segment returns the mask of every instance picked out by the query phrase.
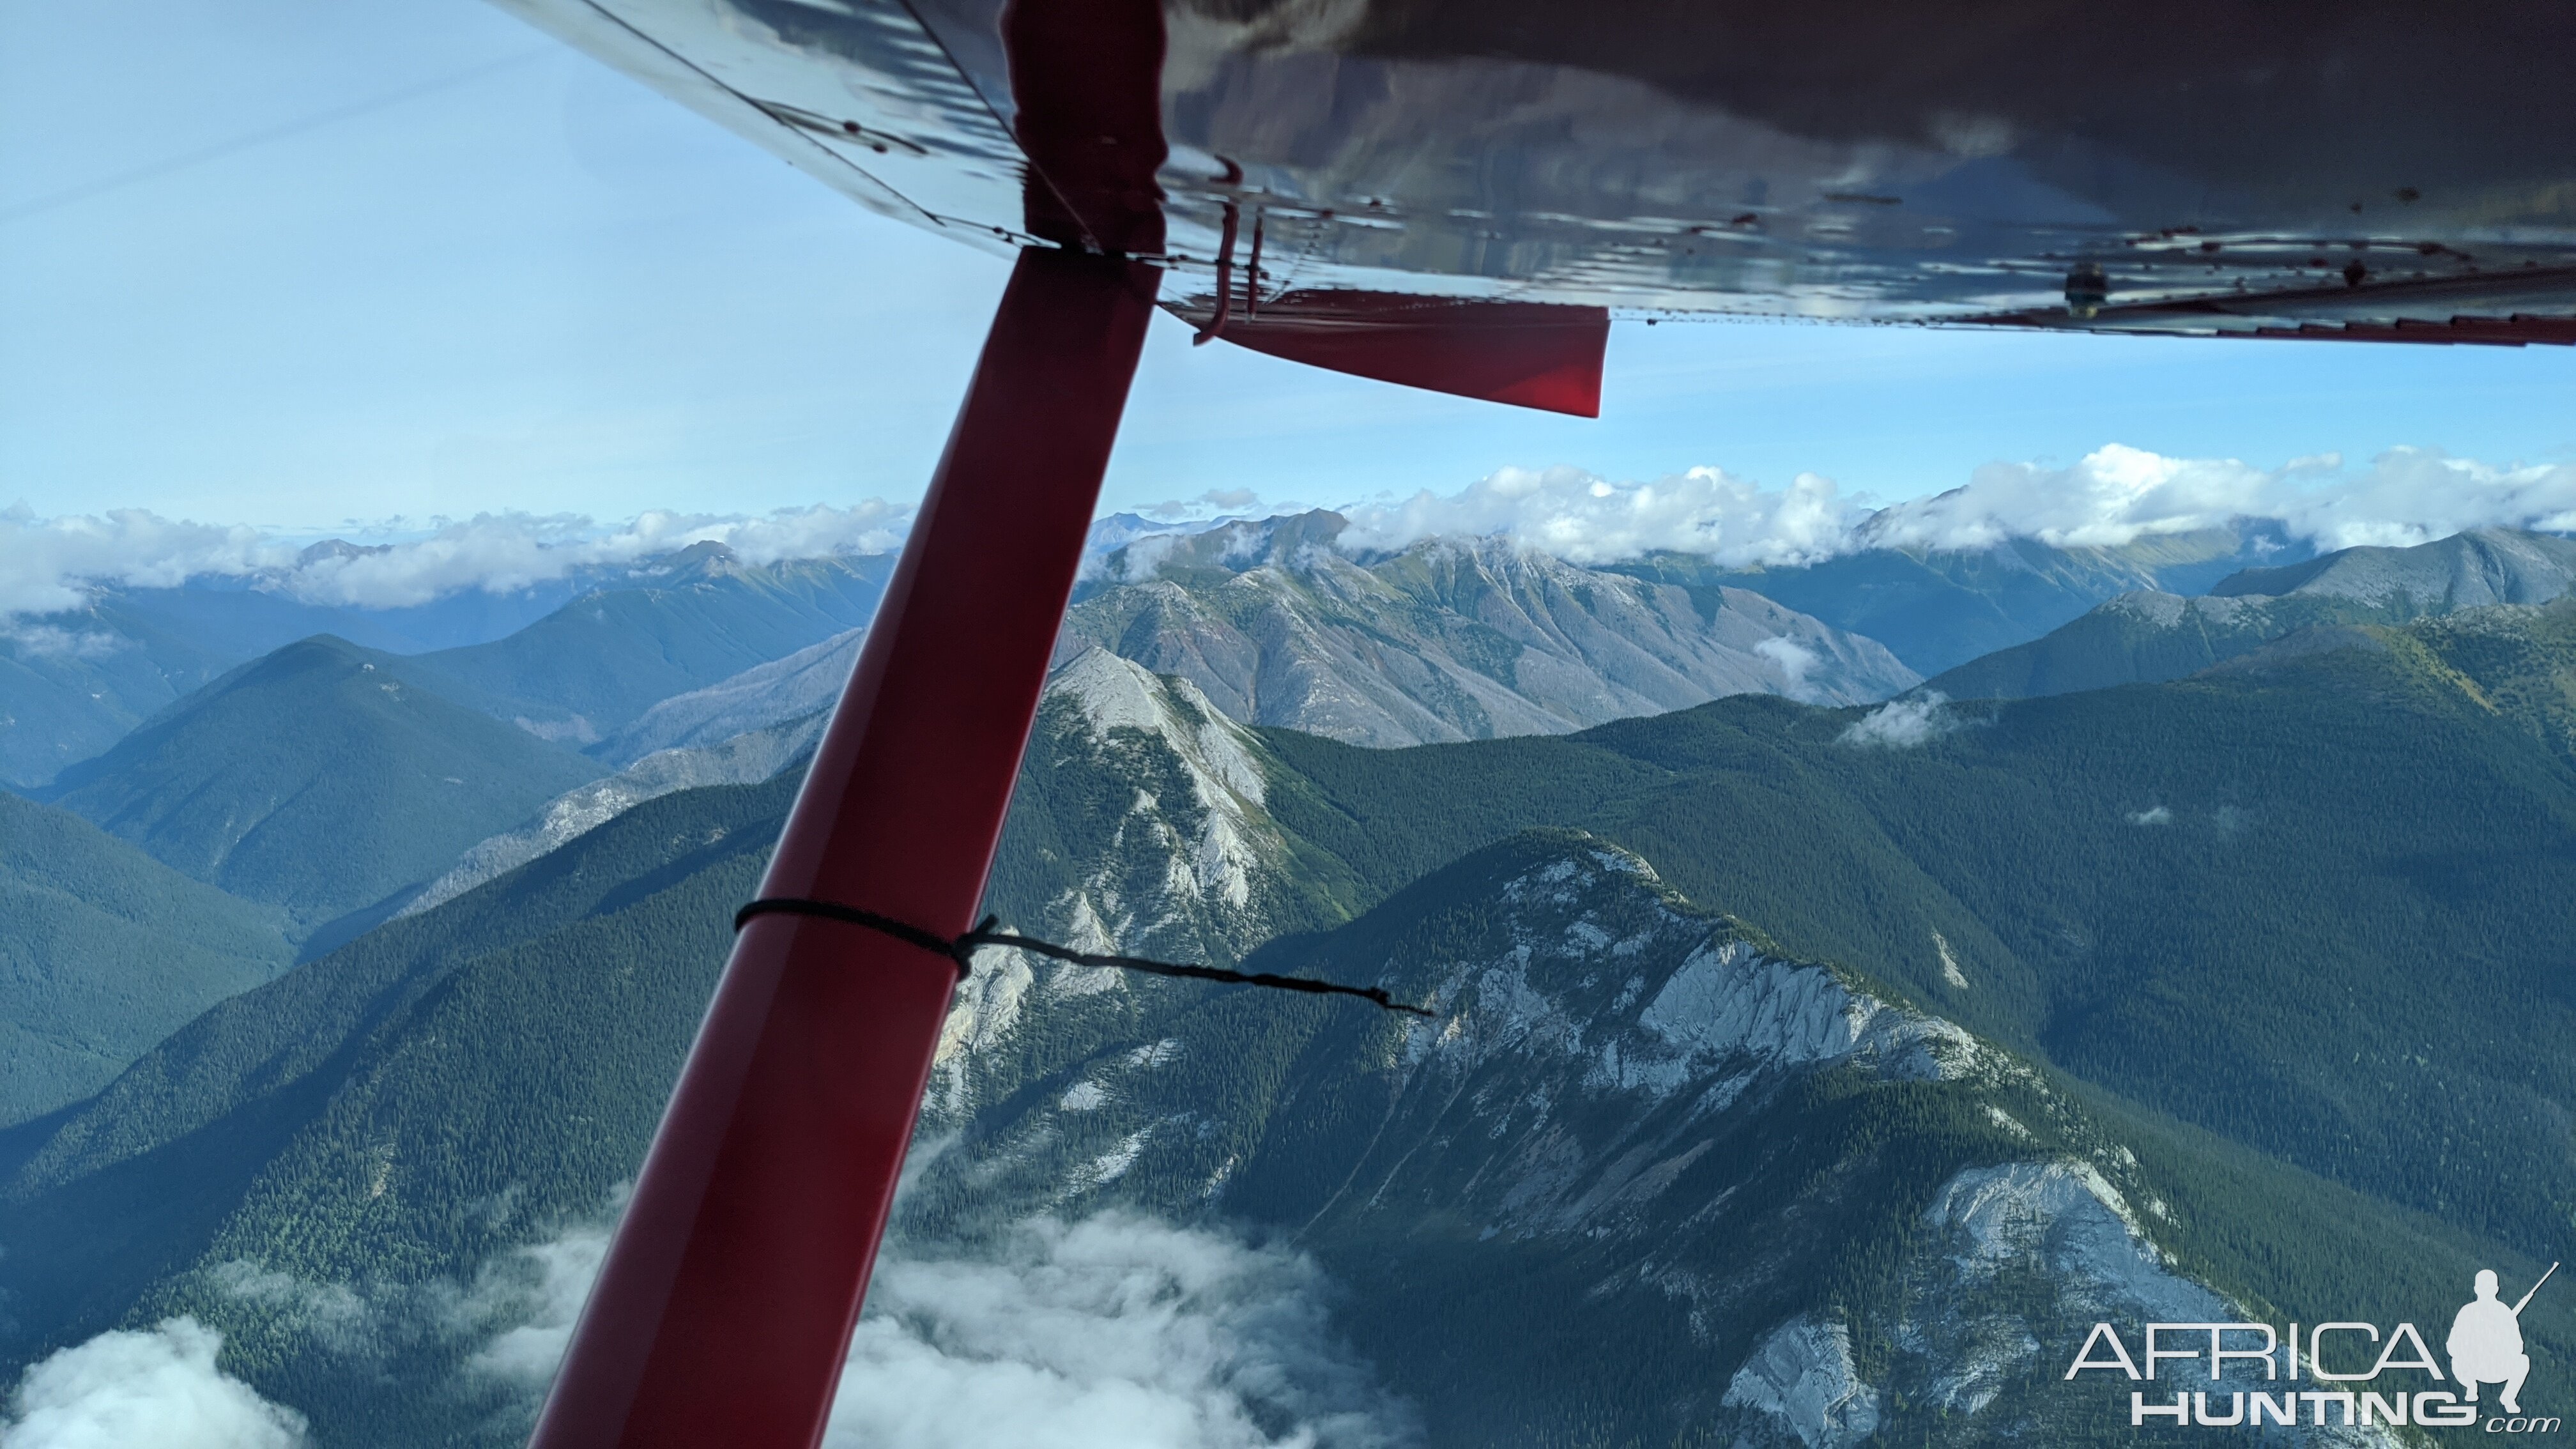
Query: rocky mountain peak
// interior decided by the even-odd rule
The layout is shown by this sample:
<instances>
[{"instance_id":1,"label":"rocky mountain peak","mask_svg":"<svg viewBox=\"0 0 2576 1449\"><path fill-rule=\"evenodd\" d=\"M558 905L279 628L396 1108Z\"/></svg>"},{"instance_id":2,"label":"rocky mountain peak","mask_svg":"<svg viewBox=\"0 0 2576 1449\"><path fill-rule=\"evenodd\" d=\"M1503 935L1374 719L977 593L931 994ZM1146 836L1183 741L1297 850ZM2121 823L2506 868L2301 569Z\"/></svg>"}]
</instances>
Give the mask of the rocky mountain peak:
<instances>
[{"instance_id":1,"label":"rocky mountain peak","mask_svg":"<svg viewBox=\"0 0 2576 1449\"><path fill-rule=\"evenodd\" d=\"M1641 856L1581 832L1527 833L1429 878L1428 891L1460 890L1490 905L1471 930L1456 921L1443 932L1453 949L1427 958L1398 945L1380 968L1436 1003L1446 1019L1410 1028L1409 1058L1452 1072L1473 1073L1514 1057L1518 1079L1545 1082L1535 1057L1558 1058L1585 1092L1639 1093L1658 1102L1690 1089L1706 1093L1692 1111L1723 1109L1762 1071L1818 1068L1849 1062L1889 1079L1936 1080L1959 1075L1975 1063L1978 1051L1968 1033L1943 1019L1892 1003L1827 965L1795 962L1743 924L1694 906L1662 882Z\"/></svg>"},{"instance_id":2,"label":"rocky mountain peak","mask_svg":"<svg viewBox=\"0 0 2576 1449\"><path fill-rule=\"evenodd\" d=\"M1094 647L1059 667L1048 681L1047 698L1063 701L1085 721L1095 739L1105 742L1117 729L1136 730L1157 739L1190 767L1194 793L1204 807L1217 808L1219 795L1230 795L1255 806L1263 802L1265 783L1255 756L1260 747L1248 730L1224 716L1198 687L1186 678L1161 678L1139 664Z\"/></svg>"},{"instance_id":3,"label":"rocky mountain peak","mask_svg":"<svg viewBox=\"0 0 2576 1449\"><path fill-rule=\"evenodd\" d=\"M691 577L721 577L740 571L739 556L726 544L713 540L704 540L651 560L638 572L645 576L668 576L674 583Z\"/></svg>"}]
</instances>

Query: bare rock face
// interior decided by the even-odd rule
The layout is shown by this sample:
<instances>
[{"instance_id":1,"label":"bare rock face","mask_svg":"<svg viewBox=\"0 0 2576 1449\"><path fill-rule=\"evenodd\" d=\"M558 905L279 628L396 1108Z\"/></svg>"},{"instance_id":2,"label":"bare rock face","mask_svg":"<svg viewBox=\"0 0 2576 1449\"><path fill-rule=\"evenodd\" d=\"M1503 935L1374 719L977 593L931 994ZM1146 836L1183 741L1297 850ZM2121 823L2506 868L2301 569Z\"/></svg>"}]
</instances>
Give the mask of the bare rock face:
<instances>
[{"instance_id":1,"label":"bare rock face","mask_svg":"<svg viewBox=\"0 0 2576 1449\"><path fill-rule=\"evenodd\" d=\"M1677 586L1578 567L1498 539L1431 539L1389 556L1346 555L1333 546L1343 524L1338 514L1314 513L1139 541L1109 556L1069 619L1058 658L1095 646L1190 681L1232 718L1384 747L1520 734L1569 732L1614 719L1689 707L1723 695L1759 692L1832 705L1874 702L1920 680L1881 646L1747 591L1722 589L1709 615Z\"/></svg>"},{"instance_id":2,"label":"bare rock face","mask_svg":"<svg viewBox=\"0 0 2576 1449\"><path fill-rule=\"evenodd\" d=\"M1880 1423L1879 1394L1857 1377L1848 1325L1800 1317L1785 1324L1766 1338L1755 1354L1733 1378L1722 1402L1727 1406L1755 1410L1775 1420L1808 1449L1845 1449L1874 1435Z\"/></svg>"},{"instance_id":3,"label":"bare rock face","mask_svg":"<svg viewBox=\"0 0 2576 1449\"><path fill-rule=\"evenodd\" d=\"M863 627L849 630L783 657L756 666L708 686L664 699L591 752L615 764L630 765L663 750L713 748L746 733L769 729L829 709L837 700L854 667L867 630Z\"/></svg>"},{"instance_id":4,"label":"bare rock face","mask_svg":"<svg viewBox=\"0 0 2576 1449\"><path fill-rule=\"evenodd\" d=\"M1290 845L1265 808L1270 766L1266 749L1250 730L1220 713L1188 681L1157 676L1137 664L1094 648L1059 666L1047 685L1022 778L1022 791L1044 794L1063 781L1115 780L1119 786L1097 807L1066 815L1044 839L1006 833L1000 872L1019 886L1011 893L1043 901L1034 918L1010 923L1020 930L1085 950L1226 962L1273 934L1315 922L1295 897ZM1057 964L1012 952L988 951L962 985L937 1050L931 1111L956 1117L976 1102L969 1062L1006 1040L1030 1006L1127 990L1126 978L1113 971Z\"/></svg>"}]
</instances>

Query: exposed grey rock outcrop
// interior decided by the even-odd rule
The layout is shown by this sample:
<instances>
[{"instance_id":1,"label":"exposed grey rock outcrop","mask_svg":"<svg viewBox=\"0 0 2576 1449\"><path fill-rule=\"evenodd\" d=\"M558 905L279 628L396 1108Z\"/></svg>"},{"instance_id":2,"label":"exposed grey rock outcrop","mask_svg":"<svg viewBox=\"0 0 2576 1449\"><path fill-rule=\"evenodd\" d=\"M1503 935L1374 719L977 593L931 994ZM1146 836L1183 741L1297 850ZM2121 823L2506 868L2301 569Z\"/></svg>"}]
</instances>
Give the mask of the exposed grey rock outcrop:
<instances>
[{"instance_id":1,"label":"exposed grey rock outcrop","mask_svg":"<svg viewBox=\"0 0 2576 1449\"><path fill-rule=\"evenodd\" d=\"M1808 1449L1847 1449L1874 1434L1880 1422L1878 1393L1858 1378L1852 1355L1848 1325L1800 1317L1775 1330L1732 1379L1722 1402L1727 1406L1753 1409L1777 1419Z\"/></svg>"}]
</instances>

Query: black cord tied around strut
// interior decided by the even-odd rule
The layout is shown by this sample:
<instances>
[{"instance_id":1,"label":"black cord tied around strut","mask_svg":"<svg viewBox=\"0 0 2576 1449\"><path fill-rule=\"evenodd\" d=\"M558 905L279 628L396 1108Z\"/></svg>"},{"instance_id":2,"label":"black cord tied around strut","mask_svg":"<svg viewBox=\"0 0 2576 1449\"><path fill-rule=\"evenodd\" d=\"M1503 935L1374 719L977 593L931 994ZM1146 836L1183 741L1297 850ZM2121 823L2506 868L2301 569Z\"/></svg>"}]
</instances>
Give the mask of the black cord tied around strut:
<instances>
[{"instance_id":1,"label":"black cord tied around strut","mask_svg":"<svg viewBox=\"0 0 2576 1449\"><path fill-rule=\"evenodd\" d=\"M989 916L974 929L951 939L889 916L832 902L798 898L761 898L742 906L733 920L737 932L758 915L775 914L811 916L866 928L952 960L961 978L971 973L973 952L987 946L1012 947L1085 967L1109 968L1322 995L1345 995L1360 998L1390 1011L1436 1019L1432 1010L1395 1001L1385 990L1269 973L1248 973L1194 963L1172 963L1131 956L1089 953L997 928L999 917Z\"/></svg>"}]
</instances>

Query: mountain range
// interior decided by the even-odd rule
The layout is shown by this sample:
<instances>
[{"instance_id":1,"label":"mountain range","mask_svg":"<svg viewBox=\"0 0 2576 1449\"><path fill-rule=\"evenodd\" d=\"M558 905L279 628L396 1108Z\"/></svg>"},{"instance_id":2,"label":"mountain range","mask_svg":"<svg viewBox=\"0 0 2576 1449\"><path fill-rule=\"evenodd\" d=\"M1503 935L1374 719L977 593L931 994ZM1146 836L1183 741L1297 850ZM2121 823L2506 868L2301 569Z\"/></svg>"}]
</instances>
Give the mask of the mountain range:
<instances>
[{"instance_id":1,"label":"mountain range","mask_svg":"<svg viewBox=\"0 0 2576 1449\"><path fill-rule=\"evenodd\" d=\"M1051 684L994 877L993 909L1042 935L1383 985L1439 1014L1424 1027L1359 1006L984 956L950 1024L893 1253L991 1251L1032 1215L1118 1212L1291 1235L1340 1286L1334 1321L1438 1444L2132 1443L2123 1382L2067 1384L2061 1368L2090 1322L2434 1318L2482 1265L2524 1284L2567 1249L2576 1160L2548 1126L2576 1107L2560 924L2576 876L2576 775L2552 734L2576 660L2576 604L2307 631L2200 678L2014 702L1829 708L1755 694L1569 734L1378 750L1231 720L1197 684L1094 649L1069 660ZM766 783L675 791L203 1014L87 1103L0 1136L0 1281L17 1316L12 1355L184 1310L225 1331L231 1369L310 1415L324 1444L510 1443L533 1403L493 1345L544 1326L546 1272L586 1251L638 1156L790 793L793 772ZM2525 1320L2536 1357L2563 1364L2576 1317L2545 1296ZM2301 1429L2310 1442L2394 1444L2387 1431Z\"/></svg>"},{"instance_id":2,"label":"mountain range","mask_svg":"<svg viewBox=\"0 0 2576 1449\"><path fill-rule=\"evenodd\" d=\"M702 688L866 622L892 557L877 555L746 567L720 545L708 544L627 565L586 567L511 591L463 590L422 604L379 608L305 601L291 571L189 580L176 588L98 587L79 609L14 619L0 633L0 787L31 789L108 748L151 715L237 666L296 640L327 632L363 647L423 658L415 677L457 702L586 745L618 732L663 698ZM1759 645L1766 625L1743 616L1741 593L1757 594L1888 649L1920 676L2041 635L2108 597L2146 587L2194 593L2246 562L2295 560L2305 551L2259 520L2231 529L2142 540L2123 549L2060 549L2022 538L1970 550L1874 548L1806 567L1730 571L1676 554L1582 573L1594 593L1604 572L1684 587L1709 629L1726 611L1726 590L1738 590L1738 615L1719 651ZM1516 647L1536 647L1540 669L1571 661L1576 678L1540 678L1534 701L1501 701L1504 715L1598 722L1601 696L1638 709L1696 696L1715 666L1722 688L1792 687L1800 653L1713 662L1670 640L1632 639L1644 653L1587 664L1585 625L1548 622L1560 598L1531 609L1526 598L1499 611ZM1094 586L1113 582L1174 546L1204 569L1209 548L1186 540L1221 533L1215 582L1256 568L1243 542L1281 531L1304 546L1339 534L1338 522L1228 519L1169 523L1119 513L1093 526ZM1470 712L1517 657L1474 630L1460 630L1459 653L1393 689L1463 687L1470 701L1430 703L1432 714ZM1306 640L1268 641L1272 663L1294 675ZM1826 651L1818 684L1852 661L1884 692L1879 660L1846 661ZM305 551L328 562L384 551L332 540ZM1391 738L1444 738L1442 727L1415 720ZM1535 580L1474 580L1503 599ZM1360 712L1416 715L1418 702L1383 701ZM1368 656L1365 626L1332 648ZM1245 656L1239 639L1217 650L1239 676ZM1273 556L1293 566L1318 561L1310 546ZM611 749L626 763L670 742ZM1668 604L1647 604L1660 629L1677 618ZM1115 645L1096 616L1084 641ZM1420 594L1426 580L1399 579L1393 591ZM1133 546L1143 552L1112 567L1109 557ZM1287 612L1312 614L1317 601L1307 597Z\"/></svg>"},{"instance_id":3,"label":"mountain range","mask_svg":"<svg viewBox=\"0 0 2576 1449\"><path fill-rule=\"evenodd\" d=\"M1377 984L1436 1013L1423 1024L1358 1005L982 955L949 1022L887 1261L949 1266L1007 1261L1032 1234L1146 1222L1305 1255L1373 1408L1316 1419L1287 1350L1230 1388L1275 1442L1727 1446L2184 1442L2127 1421L2127 1383L2062 1375L2092 1322L2437 1320L2480 1266L2523 1286L2576 1245L2565 903L2576 891L2576 616L2559 539L2505 533L2239 570L2272 546L2253 528L2141 552L1879 553L1928 614L1989 612L2007 633L2081 599L2087 612L1929 682L1870 641L1680 562L1587 570L1491 541L1347 556L1321 514L1181 531L1122 525L1077 595L996 861L989 903L1012 926L1076 945ZM234 667L27 802L0 795L0 1009L19 1030L0 1059L0 1364L184 1312L224 1334L224 1369L310 1416L320 1446L516 1443L644 1143L873 600L872 564L760 570L705 550L485 644L404 656L319 637ZM2545 1294L2526 1317L2538 1399L2561 1395L2576 1314ZM937 1347L939 1305L887 1286L870 1322ZM2295 1441L2396 1446L2411 1430L2302 1426ZM2138 577L2212 593L2085 596Z\"/></svg>"},{"instance_id":4,"label":"mountain range","mask_svg":"<svg viewBox=\"0 0 2576 1449\"><path fill-rule=\"evenodd\" d=\"M422 605L379 609L311 604L293 597L283 578L203 579L170 589L102 588L79 610L0 621L0 787L40 788L72 765L100 754L161 710L243 664L302 639L326 633L371 650L413 657L412 678L455 702L579 743L594 740L667 695L705 685L866 621L893 560L885 554L745 566L720 544L704 544L625 567L577 569L566 577L502 594L471 588Z\"/></svg>"},{"instance_id":5,"label":"mountain range","mask_svg":"<svg viewBox=\"0 0 2576 1449\"><path fill-rule=\"evenodd\" d=\"M320 635L245 664L157 715L104 754L64 772L43 795L175 869L248 900L282 907L303 931L366 906L440 869L479 839L524 819L539 803L603 772L595 762L420 687L413 672L418 661L369 651Z\"/></svg>"},{"instance_id":6,"label":"mountain range","mask_svg":"<svg viewBox=\"0 0 2576 1449\"><path fill-rule=\"evenodd\" d=\"M1499 539L1423 541L1388 557L1349 557L1335 545L1347 522L1338 514L1315 512L1139 541L1108 555L1091 587L1079 591L1059 645L1059 660L1093 645L1194 683L1229 717L1378 746L1568 731L1622 716L1686 707L1724 694L1760 691L1836 703L1881 699L1917 681L1887 650L1739 589L1694 597L1680 588L1574 566Z\"/></svg>"},{"instance_id":7,"label":"mountain range","mask_svg":"<svg viewBox=\"0 0 2576 1449\"><path fill-rule=\"evenodd\" d=\"M875 554L744 565L720 544L707 542L654 562L624 587L592 592L501 640L409 657L404 668L425 685L542 737L591 745L670 696L703 687L866 623L892 570L893 555Z\"/></svg>"},{"instance_id":8,"label":"mountain range","mask_svg":"<svg viewBox=\"0 0 2576 1449\"><path fill-rule=\"evenodd\" d=\"M2251 565L2292 563L2310 556L2312 549L2269 520L2249 519L2228 527L2140 537L2125 546L2054 546L2030 537L2003 538L1979 548L1933 549L1917 545L1864 547L1814 564L1733 570L1690 555L1662 554L1611 569L1682 586L1697 593L1733 587L1755 592L1883 645L1917 673L1930 676L2047 633L2113 596L2143 590L2196 594Z\"/></svg>"},{"instance_id":9,"label":"mountain range","mask_svg":"<svg viewBox=\"0 0 2576 1449\"><path fill-rule=\"evenodd\" d=\"M273 908L306 955L322 954L394 915L418 913L654 796L697 785L764 779L809 747L854 658L877 591L886 561L869 558L748 567L714 545L588 578L596 586L504 638L403 655L327 635L282 645L170 701L107 749L33 790L237 898ZM346 615L371 638L414 644L494 622L504 603L382 611L326 610L256 586L107 592L92 611L88 650L109 668L144 667L155 699L179 678L163 667L182 654L199 668L278 629ZM227 964L205 968L194 987L159 989L180 1015L148 1010L105 1039L117 1045L69 1079L92 1085L191 1012L262 977ZM0 944L45 960L47 973L113 995L130 971L102 935L86 953L26 918L0 929ZM1384 634L1372 645L1377 660L1470 627L1435 601L1408 616L1421 637ZM1103 519L1100 543L1170 545L1207 529ZM57 730L47 758L75 749L85 725ZM101 646L98 619L128 620L128 632ZM1523 579L1546 565L1504 557L1498 567ZM1619 641L1594 627L1588 640L1620 663ZM1642 615L1612 622L1656 631L1669 622ZM16 740L38 739L40 719L19 718ZM1584 664L1559 660L1559 687ZM1323 729L1331 719L1296 715L1289 722Z\"/></svg>"},{"instance_id":10,"label":"mountain range","mask_svg":"<svg viewBox=\"0 0 2576 1449\"><path fill-rule=\"evenodd\" d=\"M1870 641L1841 634L1745 590L1726 589L1697 602L1680 589L1571 565L1499 540L1426 542L1385 558L1351 559L1334 546L1346 520L1320 512L1141 535L1105 552L1080 588L1056 650L1059 665L1095 647L1190 680L1227 716L1379 747L1528 733L1559 733L1631 714L1659 712L1735 692L1770 692L1835 704L1878 700L1918 682L1912 672ZM854 665L864 631L853 630L716 683L666 698L596 745L592 754L622 764L659 749L701 747L827 708Z\"/></svg>"},{"instance_id":11,"label":"mountain range","mask_svg":"<svg viewBox=\"0 0 2576 1449\"><path fill-rule=\"evenodd\" d=\"M2351 623L2393 623L2504 604L2540 604L2562 597L2576 573L2576 541L2518 530L2483 529L2407 548L2359 547L2336 551L2294 566L2246 569L2217 582L2203 598L2147 590L2123 594L2038 639L1997 651L1934 677L1928 688L1955 698L2026 697L2180 678L2249 652L2302 628Z\"/></svg>"},{"instance_id":12,"label":"mountain range","mask_svg":"<svg viewBox=\"0 0 2576 1449\"><path fill-rule=\"evenodd\" d=\"M587 568L502 593L471 587L421 604L376 608L308 602L296 595L293 575L279 569L242 577L200 577L172 587L97 587L78 609L0 621L0 786L21 789L44 784L64 767L102 752L146 718L239 665L300 639L328 633L371 649L408 654L488 642L523 628L593 589L615 587L624 569ZM305 549L302 563L359 557L380 551L333 540Z\"/></svg>"}]
</instances>

